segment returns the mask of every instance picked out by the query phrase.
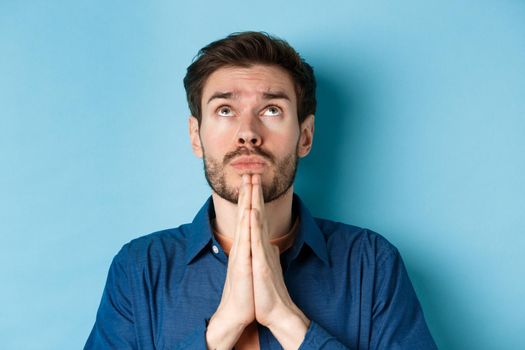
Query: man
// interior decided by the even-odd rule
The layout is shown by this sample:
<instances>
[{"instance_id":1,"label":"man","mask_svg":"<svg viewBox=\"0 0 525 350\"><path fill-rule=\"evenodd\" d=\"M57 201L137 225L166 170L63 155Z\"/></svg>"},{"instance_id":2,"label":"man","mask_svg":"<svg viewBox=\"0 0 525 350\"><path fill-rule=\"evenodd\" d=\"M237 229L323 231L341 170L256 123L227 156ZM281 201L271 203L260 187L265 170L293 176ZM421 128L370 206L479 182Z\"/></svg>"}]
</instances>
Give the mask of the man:
<instances>
[{"instance_id":1,"label":"man","mask_svg":"<svg viewBox=\"0 0 525 350\"><path fill-rule=\"evenodd\" d=\"M292 188L299 158L306 156L312 147L316 103L314 71L287 43L264 33L245 32L233 34L202 49L188 69L184 82L190 109L189 130L193 152L204 160L205 176L213 192L192 223L139 238L125 245L113 260L95 324L86 345L86 349L297 349L436 349L398 251L378 234L361 228L312 217Z\"/></svg>"}]
</instances>

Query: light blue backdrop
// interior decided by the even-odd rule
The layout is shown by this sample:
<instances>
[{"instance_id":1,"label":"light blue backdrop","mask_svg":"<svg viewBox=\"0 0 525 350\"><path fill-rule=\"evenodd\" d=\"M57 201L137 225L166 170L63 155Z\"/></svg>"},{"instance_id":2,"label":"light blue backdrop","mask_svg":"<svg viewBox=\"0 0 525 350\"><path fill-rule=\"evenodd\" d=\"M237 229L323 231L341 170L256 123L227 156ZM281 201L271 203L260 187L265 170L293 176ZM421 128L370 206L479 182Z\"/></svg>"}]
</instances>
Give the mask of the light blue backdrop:
<instances>
[{"instance_id":1,"label":"light blue backdrop","mask_svg":"<svg viewBox=\"0 0 525 350\"><path fill-rule=\"evenodd\" d=\"M178 1L28 1L0 0L0 302L0 341L2 349L81 349L92 326L111 258L126 241L144 234L190 221L209 193L203 177L201 162L192 156L187 138L187 109L182 83L187 65L200 47L235 30L265 30L288 39L316 69L319 85L315 150L301 165L296 188L315 214L371 228L382 233L401 250L433 334L441 349L525 349L525 3L521 1L289 1L182 2Z\"/></svg>"}]
</instances>

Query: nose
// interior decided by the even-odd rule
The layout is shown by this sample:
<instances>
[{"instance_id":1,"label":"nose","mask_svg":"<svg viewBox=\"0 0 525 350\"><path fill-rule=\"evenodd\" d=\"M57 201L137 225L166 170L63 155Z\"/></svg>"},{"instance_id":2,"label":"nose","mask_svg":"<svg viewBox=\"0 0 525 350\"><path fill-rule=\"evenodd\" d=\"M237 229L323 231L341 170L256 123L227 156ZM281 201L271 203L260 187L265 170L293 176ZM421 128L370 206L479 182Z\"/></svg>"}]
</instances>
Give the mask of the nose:
<instances>
[{"instance_id":1,"label":"nose","mask_svg":"<svg viewBox=\"0 0 525 350\"><path fill-rule=\"evenodd\" d=\"M259 147L262 143L262 139L257 127L257 120L254 120L254 118L244 118L243 122L242 120L237 135L237 145L245 147Z\"/></svg>"}]
</instances>

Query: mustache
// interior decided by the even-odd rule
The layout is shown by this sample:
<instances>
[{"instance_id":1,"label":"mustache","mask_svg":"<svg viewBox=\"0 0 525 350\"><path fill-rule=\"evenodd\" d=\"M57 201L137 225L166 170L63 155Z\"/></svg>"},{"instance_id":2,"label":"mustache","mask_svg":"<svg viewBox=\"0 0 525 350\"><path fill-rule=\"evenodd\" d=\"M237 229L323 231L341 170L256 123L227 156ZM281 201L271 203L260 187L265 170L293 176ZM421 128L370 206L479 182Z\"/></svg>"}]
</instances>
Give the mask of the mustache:
<instances>
[{"instance_id":1,"label":"mustache","mask_svg":"<svg viewBox=\"0 0 525 350\"><path fill-rule=\"evenodd\" d=\"M273 164L274 162L274 157L269 153L259 148L254 148L250 149L243 147L241 147L237 149L226 154L223 159L223 164L225 165L229 162L234 158L239 156L243 156L256 155L261 157L267 160Z\"/></svg>"}]
</instances>

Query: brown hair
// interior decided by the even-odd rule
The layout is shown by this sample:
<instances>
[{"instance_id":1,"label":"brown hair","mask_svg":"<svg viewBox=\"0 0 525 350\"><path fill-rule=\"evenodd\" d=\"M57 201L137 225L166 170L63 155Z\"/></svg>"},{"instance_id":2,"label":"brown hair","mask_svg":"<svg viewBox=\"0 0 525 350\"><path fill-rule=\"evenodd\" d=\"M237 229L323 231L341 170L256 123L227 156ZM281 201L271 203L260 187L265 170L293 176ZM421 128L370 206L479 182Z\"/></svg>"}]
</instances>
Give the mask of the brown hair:
<instances>
[{"instance_id":1,"label":"brown hair","mask_svg":"<svg viewBox=\"0 0 525 350\"><path fill-rule=\"evenodd\" d=\"M188 68L184 81L190 113L201 122L201 104L203 87L208 77L217 69L227 66L249 67L255 64L277 65L289 73L294 83L297 100L298 121L300 125L308 115L316 113L316 83L313 68L301 58L299 54L285 41L263 32L240 32L231 34L225 38L213 42L201 49Z\"/></svg>"}]
</instances>

